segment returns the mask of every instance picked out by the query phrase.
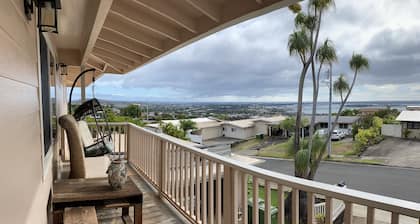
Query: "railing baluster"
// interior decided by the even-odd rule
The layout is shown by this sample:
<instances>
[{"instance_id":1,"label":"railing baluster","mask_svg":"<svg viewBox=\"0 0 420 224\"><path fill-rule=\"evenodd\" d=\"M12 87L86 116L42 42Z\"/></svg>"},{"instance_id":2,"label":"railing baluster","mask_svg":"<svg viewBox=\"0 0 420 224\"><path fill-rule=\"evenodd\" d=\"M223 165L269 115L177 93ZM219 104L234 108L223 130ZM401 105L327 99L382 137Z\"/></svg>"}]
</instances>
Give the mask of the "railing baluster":
<instances>
[{"instance_id":1,"label":"railing baluster","mask_svg":"<svg viewBox=\"0 0 420 224\"><path fill-rule=\"evenodd\" d=\"M184 207L186 212L188 212L189 202L188 203L189 193L189 188L188 184L189 184L188 174L189 168L188 170L189 158L189 153L186 151L184 151L184 186Z\"/></svg>"},{"instance_id":2,"label":"railing baluster","mask_svg":"<svg viewBox=\"0 0 420 224\"><path fill-rule=\"evenodd\" d=\"M252 212L253 224L257 224L259 223L259 219L258 215L259 211L259 206L258 202L259 198L259 189L258 178L255 176L253 176L253 203Z\"/></svg>"},{"instance_id":3,"label":"railing baluster","mask_svg":"<svg viewBox=\"0 0 420 224\"><path fill-rule=\"evenodd\" d=\"M180 205L180 170L180 153L179 146L175 146L175 158L176 156L175 165L176 163L175 170L175 182L176 182L175 186L176 194L175 192L176 203Z\"/></svg>"},{"instance_id":4,"label":"railing baluster","mask_svg":"<svg viewBox=\"0 0 420 224\"><path fill-rule=\"evenodd\" d=\"M265 202L264 219L264 223L267 224L271 224L271 189L270 182L267 180L265 180L265 197L264 204Z\"/></svg>"},{"instance_id":5,"label":"railing baluster","mask_svg":"<svg viewBox=\"0 0 420 224\"><path fill-rule=\"evenodd\" d=\"M292 224L299 224L299 190L295 188L293 188L291 194L292 192Z\"/></svg>"},{"instance_id":6,"label":"railing baluster","mask_svg":"<svg viewBox=\"0 0 420 224\"><path fill-rule=\"evenodd\" d=\"M202 192L201 194L202 210L202 223L205 224L207 223L207 160L203 158L202 161L202 184L201 188Z\"/></svg>"},{"instance_id":7,"label":"railing baluster","mask_svg":"<svg viewBox=\"0 0 420 224\"><path fill-rule=\"evenodd\" d=\"M174 201L175 199L175 170L174 172L175 164L174 162L175 160L174 145L171 143L169 143L170 153L170 187L171 197Z\"/></svg>"},{"instance_id":8,"label":"railing baluster","mask_svg":"<svg viewBox=\"0 0 420 224\"><path fill-rule=\"evenodd\" d=\"M221 196L222 190L222 182L221 184L222 178L222 174L221 168L222 170L222 164L216 163L216 222L219 224L223 223L222 222L222 194Z\"/></svg>"},{"instance_id":9,"label":"railing baluster","mask_svg":"<svg viewBox=\"0 0 420 224\"><path fill-rule=\"evenodd\" d=\"M353 204L350 202L346 201L345 204L345 209L344 220L344 224L351 224L352 222L352 218Z\"/></svg>"},{"instance_id":10,"label":"railing baluster","mask_svg":"<svg viewBox=\"0 0 420 224\"><path fill-rule=\"evenodd\" d=\"M200 217L201 217L200 214L201 210L200 209L200 200L201 202L200 193L200 166L201 168L200 161L200 156L197 155L195 158L196 159L195 163L196 169L195 175L196 173L196 185L195 189L196 195L195 199L196 205L196 218L197 222L201 220Z\"/></svg>"},{"instance_id":11,"label":"railing baluster","mask_svg":"<svg viewBox=\"0 0 420 224\"><path fill-rule=\"evenodd\" d=\"M332 198L327 196L326 199L325 204L326 202L325 207L326 211L325 212L325 223L328 224L332 224L333 222L333 201L332 203L333 199Z\"/></svg>"},{"instance_id":12,"label":"railing baluster","mask_svg":"<svg viewBox=\"0 0 420 224\"><path fill-rule=\"evenodd\" d=\"M284 199L283 185L279 184L277 185L278 199L278 224L284 224L285 220L284 218L285 216Z\"/></svg>"},{"instance_id":13,"label":"railing baluster","mask_svg":"<svg viewBox=\"0 0 420 224\"><path fill-rule=\"evenodd\" d=\"M399 224L399 214L395 212L392 212L391 220L391 224Z\"/></svg>"},{"instance_id":14,"label":"railing baluster","mask_svg":"<svg viewBox=\"0 0 420 224\"><path fill-rule=\"evenodd\" d=\"M314 222L314 210L315 198L313 193L311 192L307 192L307 223L310 224Z\"/></svg>"},{"instance_id":15,"label":"railing baluster","mask_svg":"<svg viewBox=\"0 0 420 224\"><path fill-rule=\"evenodd\" d=\"M194 154L190 152L190 186L190 193L189 197L190 203L190 215L193 216L194 216L194 182L194 169L195 171L194 162Z\"/></svg>"},{"instance_id":16,"label":"railing baluster","mask_svg":"<svg viewBox=\"0 0 420 224\"><path fill-rule=\"evenodd\" d=\"M367 224L373 224L375 219L375 208L368 206L367 211Z\"/></svg>"},{"instance_id":17,"label":"railing baluster","mask_svg":"<svg viewBox=\"0 0 420 224\"><path fill-rule=\"evenodd\" d=\"M209 173L209 182L208 180L209 185L208 189L209 195L208 193L209 199L208 211L209 219L209 224L214 224L214 162L210 160L209 161L209 169L208 167Z\"/></svg>"},{"instance_id":18,"label":"railing baluster","mask_svg":"<svg viewBox=\"0 0 420 224\"><path fill-rule=\"evenodd\" d=\"M184 150L181 149L180 152L180 203L181 209L183 206L185 210L184 198L185 200L184 193L184 184L185 180L184 171L185 170L184 163Z\"/></svg>"},{"instance_id":19,"label":"railing baluster","mask_svg":"<svg viewBox=\"0 0 420 224\"><path fill-rule=\"evenodd\" d=\"M242 173L242 216L243 224L248 224L248 176L246 173Z\"/></svg>"}]
</instances>

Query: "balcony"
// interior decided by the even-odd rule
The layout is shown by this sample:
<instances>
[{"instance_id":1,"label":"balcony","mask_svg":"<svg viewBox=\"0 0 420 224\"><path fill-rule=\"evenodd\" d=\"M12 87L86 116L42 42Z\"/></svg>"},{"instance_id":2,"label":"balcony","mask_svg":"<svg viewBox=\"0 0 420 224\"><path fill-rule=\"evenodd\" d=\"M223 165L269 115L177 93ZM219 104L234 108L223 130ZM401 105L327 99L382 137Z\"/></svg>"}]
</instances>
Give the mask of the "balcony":
<instances>
[{"instance_id":1,"label":"balcony","mask_svg":"<svg viewBox=\"0 0 420 224\"><path fill-rule=\"evenodd\" d=\"M160 206L158 212L175 222L206 223L260 223L263 219L265 223L299 223L299 193L305 192L307 196L307 217L308 223L316 223L317 217L325 216L325 223L372 223L390 223L394 224L403 223L420 223L420 204L412 202L359 191L294 177L244 164L235 160L205 151L192 146L187 142L162 134L158 134L130 123L113 123L112 126L116 151L124 154L128 160L133 173L138 176L138 182L141 188L150 193L151 202L145 201L145 209L151 206ZM149 223L147 216L144 216L144 222ZM174 210L179 216L169 211ZM261 209L251 209L257 207Z\"/></svg>"}]
</instances>

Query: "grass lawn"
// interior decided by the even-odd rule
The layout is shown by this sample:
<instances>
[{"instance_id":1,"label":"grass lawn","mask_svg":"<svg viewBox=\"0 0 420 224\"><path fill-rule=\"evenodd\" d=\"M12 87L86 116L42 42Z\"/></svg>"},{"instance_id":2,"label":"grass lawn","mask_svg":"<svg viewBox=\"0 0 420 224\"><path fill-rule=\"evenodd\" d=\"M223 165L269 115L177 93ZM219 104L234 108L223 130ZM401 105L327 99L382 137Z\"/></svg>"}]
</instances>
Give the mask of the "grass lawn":
<instances>
[{"instance_id":1,"label":"grass lawn","mask_svg":"<svg viewBox=\"0 0 420 224\"><path fill-rule=\"evenodd\" d=\"M240 143L236 145L232 148L232 151L238 151L246 149L249 149L259 145L264 140L258 139L251 139Z\"/></svg>"},{"instance_id":2,"label":"grass lawn","mask_svg":"<svg viewBox=\"0 0 420 224\"><path fill-rule=\"evenodd\" d=\"M259 150L258 154L257 154L258 156L267 157L286 158L293 158L287 154L287 142L281 142L283 143L274 144L263 148Z\"/></svg>"},{"instance_id":3,"label":"grass lawn","mask_svg":"<svg viewBox=\"0 0 420 224\"><path fill-rule=\"evenodd\" d=\"M356 155L357 153L353 148L353 141L343 140L339 141L333 141L332 144L332 154L337 155L349 156Z\"/></svg>"},{"instance_id":4,"label":"grass lawn","mask_svg":"<svg viewBox=\"0 0 420 224\"><path fill-rule=\"evenodd\" d=\"M374 165L383 165L384 163L384 161L379 159L363 159L351 157L333 157L324 160L338 162L346 162L363 164Z\"/></svg>"}]
</instances>

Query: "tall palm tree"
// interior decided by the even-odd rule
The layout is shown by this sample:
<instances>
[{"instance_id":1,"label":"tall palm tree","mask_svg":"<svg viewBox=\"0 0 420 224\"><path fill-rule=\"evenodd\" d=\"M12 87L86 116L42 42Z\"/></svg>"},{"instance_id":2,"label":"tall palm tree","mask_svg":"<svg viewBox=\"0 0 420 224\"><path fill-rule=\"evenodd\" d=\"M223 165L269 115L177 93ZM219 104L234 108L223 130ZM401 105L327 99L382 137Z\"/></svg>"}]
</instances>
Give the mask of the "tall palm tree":
<instances>
[{"instance_id":1,"label":"tall palm tree","mask_svg":"<svg viewBox=\"0 0 420 224\"><path fill-rule=\"evenodd\" d=\"M344 74L340 74L339 78L334 82L333 86L333 90L335 94L340 95L341 102L343 102L344 101L343 94L349 91L349 85L346 80Z\"/></svg>"},{"instance_id":2,"label":"tall palm tree","mask_svg":"<svg viewBox=\"0 0 420 224\"><path fill-rule=\"evenodd\" d=\"M337 124L340 115L351 93L357 79L358 74L362 71L365 70L369 69L369 63L368 59L361 54L353 54L353 55L349 63L350 67L354 72L353 80L348 90L346 95L342 101L342 102L333 123L333 126L328 134L327 139L324 143L322 149L325 150L328 140L331 136L331 130L334 130ZM308 177L308 179L313 179L319 166L320 161L322 160L323 154L322 152L321 154L319 154L316 160L312 165L313 166L310 171Z\"/></svg>"},{"instance_id":3,"label":"tall palm tree","mask_svg":"<svg viewBox=\"0 0 420 224\"><path fill-rule=\"evenodd\" d=\"M329 65L331 69L333 63L337 61L337 57L335 49L331 40L326 39L322 45L319 48L316 53L316 60L319 64L319 67L316 76L313 72L313 99L312 110L311 123L309 131L309 144L308 142L309 155L313 155L311 153L313 145L313 137L315 126L315 116L317 112L317 104L319 92L320 76L321 71L324 65ZM308 163L308 167L310 162L311 158L309 158Z\"/></svg>"},{"instance_id":4,"label":"tall palm tree","mask_svg":"<svg viewBox=\"0 0 420 224\"><path fill-rule=\"evenodd\" d=\"M300 127L302 115L303 90L304 86L305 77L310 64L307 59L309 52L310 54L311 44L310 39L307 32L303 29L299 30L301 31L296 31L292 33L289 37L288 43L289 53L291 55L298 55L303 66L301 72L299 80L298 89L298 100L297 107L296 122L294 140L294 147L296 153L300 148ZM299 176L298 172L295 169L295 176ZM296 165L296 159L295 161L295 167Z\"/></svg>"}]
</instances>

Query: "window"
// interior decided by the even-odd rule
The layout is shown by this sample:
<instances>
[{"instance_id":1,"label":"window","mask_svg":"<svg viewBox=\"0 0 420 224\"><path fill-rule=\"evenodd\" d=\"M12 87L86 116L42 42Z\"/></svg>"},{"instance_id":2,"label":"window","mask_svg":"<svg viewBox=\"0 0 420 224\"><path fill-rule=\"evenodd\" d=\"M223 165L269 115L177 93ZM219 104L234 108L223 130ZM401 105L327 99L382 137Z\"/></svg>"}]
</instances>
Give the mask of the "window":
<instances>
[{"instance_id":1,"label":"window","mask_svg":"<svg viewBox=\"0 0 420 224\"><path fill-rule=\"evenodd\" d=\"M328 123L320 123L320 128L328 128Z\"/></svg>"},{"instance_id":2,"label":"window","mask_svg":"<svg viewBox=\"0 0 420 224\"><path fill-rule=\"evenodd\" d=\"M347 124L339 124L339 128L342 129L347 129L348 128Z\"/></svg>"},{"instance_id":3,"label":"window","mask_svg":"<svg viewBox=\"0 0 420 224\"><path fill-rule=\"evenodd\" d=\"M42 109L43 130L44 150L44 154L47 154L51 145L56 137L57 128L57 124L55 98L55 87L54 74L55 64L54 59L49 50L46 42L41 32L39 36L40 44L40 54L41 76L41 87Z\"/></svg>"},{"instance_id":4,"label":"window","mask_svg":"<svg viewBox=\"0 0 420 224\"><path fill-rule=\"evenodd\" d=\"M407 124L407 128L410 129L420 129L420 122L408 122Z\"/></svg>"}]
</instances>

